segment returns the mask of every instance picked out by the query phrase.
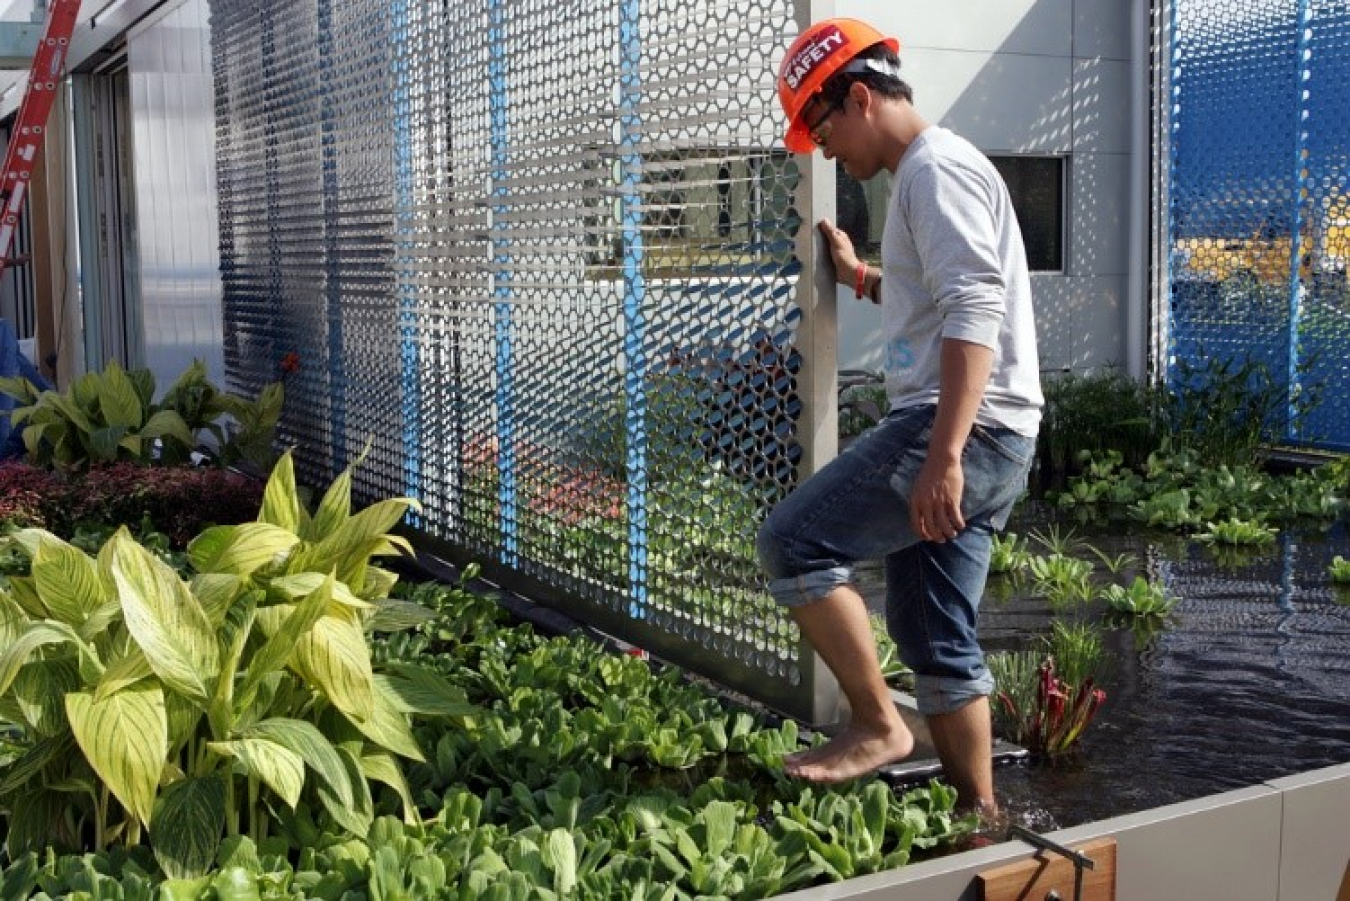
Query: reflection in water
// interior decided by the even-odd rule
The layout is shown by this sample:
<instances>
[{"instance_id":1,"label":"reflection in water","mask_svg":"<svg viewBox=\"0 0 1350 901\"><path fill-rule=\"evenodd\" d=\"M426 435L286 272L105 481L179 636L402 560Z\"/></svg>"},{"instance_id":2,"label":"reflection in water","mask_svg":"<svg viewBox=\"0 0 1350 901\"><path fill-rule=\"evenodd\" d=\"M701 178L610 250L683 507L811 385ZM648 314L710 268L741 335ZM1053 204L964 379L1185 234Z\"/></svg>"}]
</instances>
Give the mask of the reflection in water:
<instances>
[{"instance_id":1,"label":"reflection in water","mask_svg":"<svg viewBox=\"0 0 1350 901\"><path fill-rule=\"evenodd\" d=\"M999 798L1014 820L1042 832L1183 801L1350 761L1350 591L1331 584L1327 570L1334 555L1350 556L1350 541L1345 524L1282 533L1278 542L1261 551L1225 555L1199 544L1116 524L1075 527L1075 538L1108 554L1130 553L1140 561L1137 570L1104 577L1127 583L1139 570L1179 599L1169 625L1152 635L1133 633L1126 627L1108 629L1105 643L1117 660L1106 685L1108 700L1083 738L1081 754L1053 764L1010 764L997 771ZM1049 633L1052 616L1048 603L993 576L981 611L981 635L987 652L1031 646L1036 637ZM882 604L881 568L871 563L860 570L860 588L873 606ZM1010 530L1026 535L1036 523L1014 522Z\"/></svg>"}]
</instances>

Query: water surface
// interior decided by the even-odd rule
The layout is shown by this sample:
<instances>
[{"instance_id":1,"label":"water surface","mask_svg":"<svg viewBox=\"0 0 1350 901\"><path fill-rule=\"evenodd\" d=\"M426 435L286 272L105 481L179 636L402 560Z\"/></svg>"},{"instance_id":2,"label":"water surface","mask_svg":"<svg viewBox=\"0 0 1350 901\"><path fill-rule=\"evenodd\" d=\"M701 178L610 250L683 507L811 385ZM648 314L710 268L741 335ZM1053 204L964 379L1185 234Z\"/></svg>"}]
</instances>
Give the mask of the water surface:
<instances>
[{"instance_id":1,"label":"water surface","mask_svg":"<svg viewBox=\"0 0 1350 901\"><path fill-rule=\"evenodd\" d=\"M1017 821L1042 832L1188 800L1350 761L1350 590L1332 584L1327 570L1334 555L1350 558L1350 538L1344 523L1284 530L1273 545L1244 555L1222 554L1200 543L1116 523L1074 526L1074 537L1108 554L1130 553L1139 562L1134 570L1165 586L1178 600L1170 624L1148 638L1124 628L1107 629L1104 638L1116 665L1105 685L1108 698L1081 743L1081 753L1052 765L1021 762L1000 767L996 775L999 799ZM982 607L979 630L987 652L1033 646L1039 635L1048 634L1054 616L1047 602L994 576ZM868 564L860 573L862 592L874 606L882 601L880 567ZM1022 514L1009 528L1023 535L1047 523ZM1102 610L1093 608L1079 614L1098 621Z\"/></svg>"}]
</instances>

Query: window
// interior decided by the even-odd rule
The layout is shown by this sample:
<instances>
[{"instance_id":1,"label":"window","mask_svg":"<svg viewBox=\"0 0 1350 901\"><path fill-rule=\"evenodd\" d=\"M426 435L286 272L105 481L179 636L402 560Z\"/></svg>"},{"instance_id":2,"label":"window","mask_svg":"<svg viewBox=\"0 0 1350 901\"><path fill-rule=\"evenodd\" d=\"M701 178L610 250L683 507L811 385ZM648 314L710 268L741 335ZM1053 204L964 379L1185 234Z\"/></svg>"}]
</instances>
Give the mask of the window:
<instances>
[{"instance_id":1,"label":"window","mask_svg":"<svg viewBox=\"0 0 1350 901\"><path fill-rule=\"evenodd\" d=\"M734 148L702 148L689 150L648 152L641 157L642 177L637 189L639 221L644 250L643 267L647 276L666 277L728 273L744 267L762 264L767 255L787 256L793 247L791 201L797 174L795 165L784 151ZM585 186L589 195L599 198L585 218L588 269L593 277L617 278L623 250L620 228L623 212L616 187L620 177L617 159L611 154L597 152L592 175Z\"/></svg>"},{"instance_id":2,"label":"window","mask_svg":"<svg viewBox=\"0 0 1350 901\"><path fill-rule=\"evenodd\" d=\"M1032 271L1059 272L1064 271L1064 158L1044 156L990 156L991 160L1007 184L1025 244L1029 267ZM839 168L837 172L837 223L851 238L862 256L874 259L879 257L885 209L890 193L890 176L884 171L866 182L859 182Z\"/></svg>"},{"instance_id":3,"label":"window","mask_svg":"<svg viewBox=\"0 0 1350 901\"><path fill-rule=\"evenodd\" d=\"M1064 268L1064 158L1040 156L990 156L991 160L1007 183L1023 236L1029 267L1033 271L1063 272Z\"/></svg>"}]
</instances>

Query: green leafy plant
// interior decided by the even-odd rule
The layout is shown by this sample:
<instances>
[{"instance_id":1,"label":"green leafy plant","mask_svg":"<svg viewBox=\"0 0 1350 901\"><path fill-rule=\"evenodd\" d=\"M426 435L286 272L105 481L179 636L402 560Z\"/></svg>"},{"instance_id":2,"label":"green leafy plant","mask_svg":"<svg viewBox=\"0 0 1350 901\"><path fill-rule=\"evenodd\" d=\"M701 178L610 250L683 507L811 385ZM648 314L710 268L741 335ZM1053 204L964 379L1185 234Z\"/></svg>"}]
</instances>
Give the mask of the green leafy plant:
<instances>
[{"instance_id":1,"label":"green leafy plant","mask_svg":"<svg viewBox=\"0 0 1350 901\"><path fill-rule=\"evenodd\" d=\"M12 577L0 603L0 712L25 734L25 752L0 783L8 810L10 855L54 844L77 847L85 824L98 848L117 840L134 846L147 829L158 862L171 877L198 876L211 867L223 834L239 835L243 820L255 839L267 835L273 810L302 839L313 836L311 801L339 828L363 836L374 818L372 781L390 786L402 800L406 817L414 808L396 757L422 758L407 719L413 714L462 718L473 710L452 687L420 668L404 665L375 673L367 645L369 632L392 605L407 622L406 604L387 601L396 576L371 564L372 558L408 550L405 540L387 532L415 502L405 499L383 501L352 514L350 469L335 481L312 516L300 505L289 454L273 469L257 522L209 528L190 544L189 557L196 574L189 582L120 529L93 557L41 529L22 530L8 539L30 558L31 577Z\"/></svg>"},{"instance_id":2,"label":"green leafy plant","mask_svg":"<svg viewBox=\"0 0 1350 901\"><path fill-rule=\"evenodd\" d=\"M66 392L39 389L22 377L0 378L0 390L22 403L10 413L15 428L20 428L29 460L38 466L82 468L94 463L124 461L173 465L187 462L204 446L202 433L213 435L220 449L219 456L224 464L258 458L264 444L269 448L281 408L281 384L269 385L255 402L220 392L208 381L204 364L196 360L156 403L154 375L147 369L125 371L114 361L101 372L91 372L77 378ZM238 426L233 436L224 431L230 416Z\"/></svg>"},{"instance_id":3,"label":"green leafy plant","mask_svg":"<svg viewBox=\"0 0 1350 901\"><path fill-rule=\"evenodd\" d=\"M839 402L838 433L840 438L850 438L861 434L878 423L884 416L889 407L890 402L883 384L859 384L845 387L840 391Z\"/></svg>"},{"instance_id":4,"label":"green leafy plant","mask_svg":"<svg viewBox=\"0 0 1350 901\"><path fill-rule=\"evenodd\" d=\"M1350 585L1350 561L1337 554L1333 559L1329 567L1329 574L1332 582L1338 585Z\"/></svg>"},{"instance_id":5,"label":"green leafy plant","mask_svg":"<svg viewBox=\"0 0 1350 901\"><path fill-rule=\"evenodd\" d=\"M1033 591L1046 598L1054 609L1062 609L1087 602L1093 595L1092 577L1093 565L1085 560L1056 554L1051 556L1033 555L1026 564L1033 580Z\"/></svg>"},{"instance_id":6,"label":"green leafy plant","mask_svg":"<svg viewBox=\"0 0 1350 901\"><path fill-rule=\"evenodd\" d=\"M1068 557L1076 555L1082 549L1072 528L1062 531L1057 524L1053 524L1043 529L1031 530L1030 538L1047 550L1053 557Z\"/></svg>"},{"instance_id":7,"label":"green leafy plant","mask_svg":"<svg viewBox=\"0 0 1350 901\"><path fill-rule=\"evenodd\" d=\"M1296 430L1320 401L1320 390L1306 387L1306 380L1300 380L1301 390L1291 393L1284 379L1278 378L1267 363L1248 354L1214 353L1200 346L1193 355L1178 355L1170 381L1170 390L1160 396L1159 418L1164 434L1168 434L1174 447L1192 449L1209 464L1256 464L1258 449L1269 437ZM1307 354L1299 359L1300 372L1307 372L1317 363Z\"/></svg>"},{"instance_id":8,"label":"green leafy plant","mask_svg":"<svg viewBox=\"0 0 1350 901\"><path fill-rule=\"evenodd\" d=\"M1116 584L1108 585L1102 592L1102 596L1106 603L1109 611L1114 614L1141 618L1166 616L1175 605L1176 599L1168 595L1162 586L1149 581L1142 576L1138 576L1127 586Z\"/></svg>"},{"instance_id":9,"label":"green leafy plant","mask_svg":"<svg viewBox=\"0 0 1350 901\"><path fill-rule=\"evenodd\" d=\"M1029 565L1032 555L1028 550L1026 540L1015 533L992 535L992 546L989 570L991 575L1016 574L1021 572Z\"/></svg>"},{"instance_id":10,"label":"green leafy plant","mask_svg":"<svg viewBox=\"0 0 1350 901\"><path fill-rule=\"evenodd\" d=\"M1091 552L1095 555L1107 572L1114 575L1138 564L1138 558L1132 554L1126 553L1111 555L1095 547L1090 547Z\"/></svg>"},{"instance_id":11,"label":"green leafy plant","mask_svg":"<svg viewBox=\"0 0 1350 901\"><path fill-rule=\"evenodd\" d=\"M1207 530L1196 534L1194 539L1209 544L1219 544L1233 546L1241 546L1264 545L1273 542L1279 530L1257 521L1250 521L1234 518L1230 519L1207 523Z\"/></svg>"},{"instance_id":12,"label":"green leafy plant","mask_svg":"<svg viewBox=\"0 0 1350 901\"><path fill-rule=\"evenodd\" d=\"M1090 622L1056 620L1051 624L1051 633L1043 638L1046 653L1054 659L1058 677L1070 685L1077 686L1089 680L1101 685L1112 671L1112 658L1108 655L1103 642L1101 628Z\"/></svg>"},{"instance_id":13,"label":"green leafy plant","mask_svg":"<svg viewBox=\"0 0 1350 901\"><path fill-rule=\"evenodd\" d=\"M877 646L878 659L883 677L889 684L903 686L912 681L912 670L900 660L898 647L888 631L883 617L872 613L869 618L874 639Z\"/></svg>"},{"instance_id":14,"label":"green leafy plant","mask_svg":"<svg viewBox=\"0 0 1350 901\"><path fill-rule=\"evenodd\" d=\"M1161 433L1157 423L1158 392L1117 369L1106 369L1085 375L1070 373L1046 379L1043 385L1046 403L1038 440L1038 453L1042 481L1049 482L1078 474L1085 458L1110 454L1127 466L1137 465L1159 445Z\"/></svg>"},{"instance_id":15,"label":"green leafy plant","mask_svg":"<svg viewBox=\"0 0 1350 901\"><path fill-rule=\"evenodd\" d=\"M376 638L371 662L388 669L425 658L438 678L460 690L477 707L473 719L419 718L413 726L426 760L408 766L408 789L428 811L416 825L377 815L362 836L306 816L308 792L293 815L278 801L281 818L298 838L289 845L240 833L218 842L212 869L197 875L161 879L144 846L117 846L82 856L24 852L0 874L8 893L25 898L39 889L56 898L80 891L120 898L279 897L613 897L655 899L686 896L767 897L888 867L968 834L975 823L954 813L955 792L936 782L901 794L872 779L833 788L810 786L781 776L782 755L801 748L795 722L772 726L713 698L675 672L634 657L608 654L582 636L545 637L510 621L487 599L458 586L397 584L390 595L436 611L413 630ZM697 756L695 769L672 769Z\"/></svg>"}]
</instances>

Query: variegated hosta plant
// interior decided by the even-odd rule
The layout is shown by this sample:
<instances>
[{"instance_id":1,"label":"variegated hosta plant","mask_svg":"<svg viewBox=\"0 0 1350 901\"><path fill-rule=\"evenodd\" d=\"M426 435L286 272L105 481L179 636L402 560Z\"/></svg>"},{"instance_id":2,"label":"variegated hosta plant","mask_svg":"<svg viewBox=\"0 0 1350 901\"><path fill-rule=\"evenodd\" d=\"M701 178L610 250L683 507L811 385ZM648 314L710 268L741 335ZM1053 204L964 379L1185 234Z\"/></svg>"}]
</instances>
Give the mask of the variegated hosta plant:
<instances>
[{"instance_id":1,"label":"variegated hosta plant","mask_svg":"<svg viewBox=\"0 0 1350 901\"><path fill-rule=\"evenodd\" d=\"M295 825L313 823L323 810L339 826L363 836L373 817L371 782L389 785L400 795L406 818L416 816L397 758L423 759L408 722L411 715L467 717L474 711L459 691L428 671L403 665L375 673L366 640L370 631L403 628L431 615L422 608L387 598L397 576L372 564L372 558L411 550L404 539L388 532L415 502L409 499L384 500L352 514L350 469L331 486L312 517L299 502L289 453L273 468L257 522L207 529L188 548L195 575L188 581L121 530L94 557L40 529L24 530L9 537L31 560L31 576L11 578L9 591L0 591L0 716L19 728L26 752L0 775L0 807L8 813L8 854L55 845L139 843L144 829L166 874L179 879L207 872L223 835L245 831L260 840L275 816Z\"/></svg>"}]
</instances>

